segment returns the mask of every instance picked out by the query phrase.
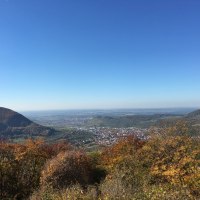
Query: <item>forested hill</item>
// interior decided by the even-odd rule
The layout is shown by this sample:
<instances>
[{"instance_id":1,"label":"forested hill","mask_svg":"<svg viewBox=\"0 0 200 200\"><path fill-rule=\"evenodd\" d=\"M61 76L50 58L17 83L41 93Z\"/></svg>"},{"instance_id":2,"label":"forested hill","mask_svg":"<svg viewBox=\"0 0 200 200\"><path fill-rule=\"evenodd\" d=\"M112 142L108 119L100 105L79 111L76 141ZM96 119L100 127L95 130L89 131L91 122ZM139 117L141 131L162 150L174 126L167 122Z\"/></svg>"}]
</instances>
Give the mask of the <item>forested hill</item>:
<instances>
[{"instance_id":1,"label":"forested hill","mask_svg":"<svg viewBox=\"0 0 200 200\"><path fill-rule=\"evenodd\" d=\"M6 108L0 107L0 124L3 124L7 126L14 127L24 127L30 125L32 122L28 119L22 115L12 110Z\"/></svg>"},{"instance_id":2,"label":"forested hill","mask_svg":"<svg viewBox=\"0 0 200 200\"><path fill-rule=\"evenodd\" d=\"M19 136L19 137L24 136L30 137L31 136L43 136L50 135L54 133L54 129L53 129L39 125L33 122L22 115L12 110L6 108L0 107L0 138L7 138Z\"/></svg>"},{"instance_id":3,"label":"forested hill","mask_svg":"<svg viewBox=\"0 0 200 200\"><path fill-rule=\"evenodd\" d=\"M187 115L188 118L200 118L200 109L199 109L197 110L196 110L192 112Z\"/></svg>"},{"instance_id":4,"label":"forested hill","mask_svg":"<svg viewBox=\"0 0 200 200\"><path fill-rule=\"evenodd\" d=\"M155 114L151 115L136 115L118 116L97 116L93 118L87 122L87 126L96 126L105 127L118 128L135 127L144 128L148 128L155 125L161 120L166 119L172 117L176 117L176 115L168 114Z\"/></svg>"}]
</instances>

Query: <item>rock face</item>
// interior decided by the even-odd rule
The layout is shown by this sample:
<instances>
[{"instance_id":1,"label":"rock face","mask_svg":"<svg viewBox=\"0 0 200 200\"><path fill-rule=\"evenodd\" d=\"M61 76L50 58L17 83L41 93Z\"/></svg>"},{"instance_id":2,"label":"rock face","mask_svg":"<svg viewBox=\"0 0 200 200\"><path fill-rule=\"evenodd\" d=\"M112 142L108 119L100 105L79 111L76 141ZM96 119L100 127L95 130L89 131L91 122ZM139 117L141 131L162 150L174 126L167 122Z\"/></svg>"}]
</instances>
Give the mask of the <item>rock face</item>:
<instances>
[{"instance_id":1,"label":"rock face","mask_svg":"<svg viewBox=\"0 0 200 200\"><path fill-rule=\"evenodd\" d=\"M28 119L22 115L12 110L6 108L0 107L0 138L7 138L21 136L29 137L32 136L47 136L52 134L56 131L54 129L42 126L35 123Z\"/></svg>"}]
</instances>

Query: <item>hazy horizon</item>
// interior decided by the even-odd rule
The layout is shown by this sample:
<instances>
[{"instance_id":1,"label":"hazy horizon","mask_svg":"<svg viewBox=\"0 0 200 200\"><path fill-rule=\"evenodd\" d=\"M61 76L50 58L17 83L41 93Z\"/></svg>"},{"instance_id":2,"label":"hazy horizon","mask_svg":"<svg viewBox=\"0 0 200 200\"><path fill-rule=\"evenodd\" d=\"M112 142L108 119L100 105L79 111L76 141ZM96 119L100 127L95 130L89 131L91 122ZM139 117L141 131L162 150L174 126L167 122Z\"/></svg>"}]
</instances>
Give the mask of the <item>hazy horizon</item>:
<instances>
[{"instance_id":1,"label":"hazy horizon","mask_svg":"<svg viewBox=\"0 0 200 200\"><path fill-rule=\"evenodd\" d=\"M38 112L43 111L41 112L52 111L63 111L84 110L82 111L87 110L160 110L165 109L163 110L172 109L195 109L200 109L200 105L198 106L199 105L181 106L164 106L144 107L146 106L140 107L126 107L128 106L120 107L77 107L73 107L53 108L51 107L45 108L45 106L43 106L40 108L35 108L34 110L32 106L28 107L24 107L22 104L22 106L18 108L19 107L9 107L5 105L0 105L0 107L3 107L20 112Z\"/></svg>"},{"instance_id":2,"label":"hazy horizon","mask_svg":"<svg viewBox=\"0 0 200 200\"><path fill-rule=\"evenodd\" d=\"M157 113L162 114L160 113L174 112L178 112L176 113L183 112L190 112L200 109L200 107L173 107L169 108L124 108L100 109L58 109L40 110L15 110L22 113L42 113L51 113L49 114L57 113L65 113L76 112L74 113L83 112L81 113L90 112L106 112L110 113L115 112L120 112L141 113Z\"/></svg>"}]
</instances>

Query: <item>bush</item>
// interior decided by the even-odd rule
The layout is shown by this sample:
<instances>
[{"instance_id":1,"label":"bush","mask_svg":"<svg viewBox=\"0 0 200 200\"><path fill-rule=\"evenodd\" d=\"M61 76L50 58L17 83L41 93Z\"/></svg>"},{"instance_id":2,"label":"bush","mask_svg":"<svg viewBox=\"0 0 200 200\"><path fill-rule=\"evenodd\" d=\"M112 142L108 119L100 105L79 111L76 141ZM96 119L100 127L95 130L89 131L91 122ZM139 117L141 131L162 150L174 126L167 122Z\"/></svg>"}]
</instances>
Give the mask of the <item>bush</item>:
<instances>
[{"instance_id":1,"label":"bush","mask_svg":"<svg viewBox=\"0 0 200 200\"><path fill-rule=\"evenodd\" d=\"M85 190L79 185L74 185L72 186L61 190L53 189L53 188L48 186L44 187L38 191L33 194L30 198L30 200L68 200L93 200L97 199L97 192L95 187L90 187L86 190Z\"/></svg>"},{"instance_id":2,"label":"bush","mask_svg":"<svg viewBox=\"0 0 200 200\"><path fill-rule=\"evenodd\" d=\"M0 199L6 199L11 198L20 199L24 199L29 196L31 192L32 192L39 186L40 174L44 164L50 156L45 150L42 150L43 142L39 140L34 141L32 140L28 140L23 144L19 144L3 143L5 142L0 143L0 186L1 184L0 191Z\"/></svg>"},{"instance_id":3,"label":"bush","mask_svg":"<svg viewBox=\"0 0 200 200\"><path fill-rule=\"evenodd\" d=\"M64 188L67 186L78 183L82 185L85 185L91 182L91 175L92 171L91 162L89 158L85 153L78 151L70 151L68 152L63 152L59 153L56 157L47 162L42 172L41 179L41 184L42 186L49 185L53 187L54 188Z\"/></svg>"}]
</instances>

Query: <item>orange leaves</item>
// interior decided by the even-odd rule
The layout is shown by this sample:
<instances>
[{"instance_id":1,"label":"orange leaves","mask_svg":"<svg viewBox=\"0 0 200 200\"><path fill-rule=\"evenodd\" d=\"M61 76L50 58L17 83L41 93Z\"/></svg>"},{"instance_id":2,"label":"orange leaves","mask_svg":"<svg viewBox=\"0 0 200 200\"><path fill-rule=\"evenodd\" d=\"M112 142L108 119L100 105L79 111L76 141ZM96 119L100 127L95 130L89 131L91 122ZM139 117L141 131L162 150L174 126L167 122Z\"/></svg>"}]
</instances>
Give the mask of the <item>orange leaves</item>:
<instances>
[{"instance_id":1,"label":"orange leaves","mask_svg":"<svg viewBox=\"0 0 200 200\"><path fill-rule=\"evenodd\" d=\"M102 163L107 166L108 169L110 169L114 168L114 166L122 161L127 157L128 157L132 155L139 149L143 146L145 142L140 140L139 139L132 136L130 136L121 140L117 143L112 146L113 147L108 147L102 154Z\"/></svg>"},{"instance_id":2,"label":"orange leaves","mask_svg":"<svg viewBox=\"0 0 200 200\"><path fill-rule=\"evenodd\" d=\"M50 185L57 188L57 187L61 187L61 188L76 182L81 184L85 184L89 182L91 170L91 166L90 159L83 152L77 151L71 151L67 152L63 152L59 153L56 157L47 162L45 167L43 171L42 170L41 183L43 185Z\"/></svg>"},{"instance_id":3,"label":"orange leaves","mask_svg":"<svg viewBox=\"0 0 200 200\"><path fill-rule=\"evenodd\" d=\"M11 143L5 142L0 142L0 199L8 198L13 199L16 194L18 193L19 198L24 199L36 188L39 186L40 174L43 167L47 160L51 158L56 155L58 151L63 150L70 147L67 143L50 145L44 144L43 140L34 140L28 139L22 144Z\"/></svg>"}]
</instances>

